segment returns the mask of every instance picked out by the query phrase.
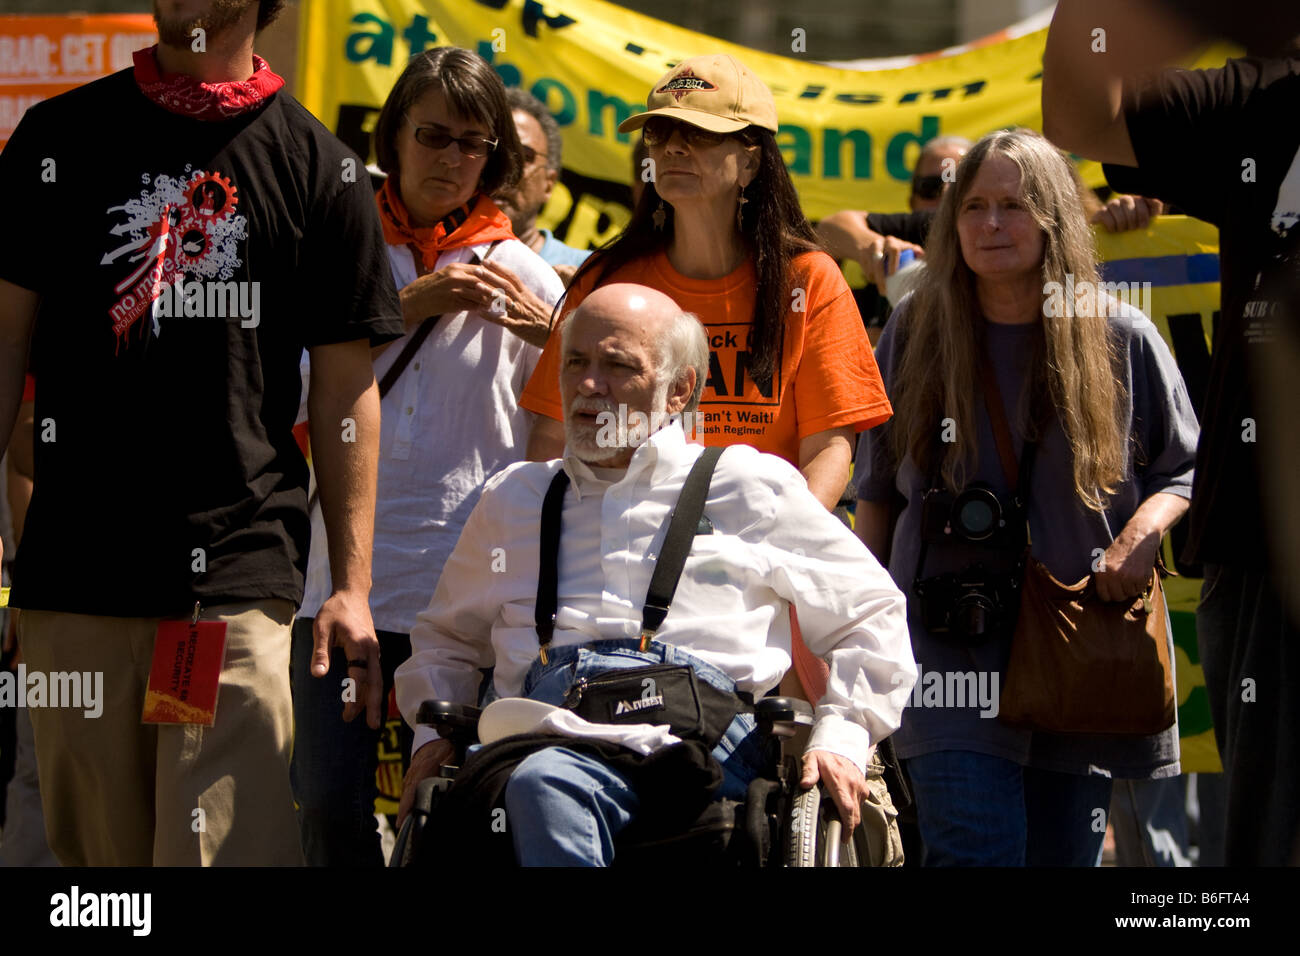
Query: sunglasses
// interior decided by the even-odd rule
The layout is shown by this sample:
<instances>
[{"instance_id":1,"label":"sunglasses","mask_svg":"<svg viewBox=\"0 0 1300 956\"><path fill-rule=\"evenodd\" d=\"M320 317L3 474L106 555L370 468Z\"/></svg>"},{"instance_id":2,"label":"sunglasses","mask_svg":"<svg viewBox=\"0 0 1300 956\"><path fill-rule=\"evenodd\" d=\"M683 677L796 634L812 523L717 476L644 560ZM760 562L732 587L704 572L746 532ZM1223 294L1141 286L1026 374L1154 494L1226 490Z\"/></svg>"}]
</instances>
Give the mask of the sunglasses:
<instances>
[{"instance_id":1,"label":"sunglasses","mask_svg":"<svg viewBox=\"0 0 1300 956\"><path fill-rule=\"evenodd\" d=\"M414 128L414 137L418 143L428 148L437 150L446 148L450 144L454 142L463 156L474 158L484 156L498 145L498 140L473 135L462 137L454 137L440 127L418 126L408 118Z\"/></svg>"},{"instance_id":2,"label":"sunglasses","mask_svg":"<svg viewBox=\"0 0 1300 956\"><path fill-rule=\"evenodd\" d=\"M929 200L936 199L942 194L945 183L942 176L928 176L916 177L913 182L913 194L922 199Z\"/></svg>"},{"instance_id":3,"label":"sunglasses","mask_svg":"<svg viewBox=\"0 0 1300 956\"><path fill-rule=\"evenodd\" d=\"M665 144L670 140L675 132L679 132L688 146L695 148L704 148L716 146L733 135L705 130L697 126L670 118L661 116L652 118L645 123L642 128L643 138L647 146L657 146Z\"/></svg>"}]
</instances>

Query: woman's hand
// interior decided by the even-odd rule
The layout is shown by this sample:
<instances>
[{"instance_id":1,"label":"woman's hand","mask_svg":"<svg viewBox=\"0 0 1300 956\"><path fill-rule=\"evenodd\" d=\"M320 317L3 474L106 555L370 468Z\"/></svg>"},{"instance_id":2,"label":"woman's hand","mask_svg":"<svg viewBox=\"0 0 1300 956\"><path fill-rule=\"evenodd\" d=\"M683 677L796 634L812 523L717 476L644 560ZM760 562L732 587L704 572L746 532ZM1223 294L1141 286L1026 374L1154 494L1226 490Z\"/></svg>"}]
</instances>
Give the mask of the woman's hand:
<instances>
[{"instance_id":1,"label":"woman's hand","mask_svg":"<svg viewBox=\"0 0 1300 956\"><path fill-rule=\"evenodd\" d=\"M400 294L407 331L411 331L425 319L431 316L464 311L476 311L492 301L492 296L486 294L485 286L476 270L477 266L465 263L452 263L434 272L420 276L402 289Z\"/></svg>"},{"instance_id":2,"label":"woman's hand","mask_svg":"<svg viewBox=\"0 0 1300 956\"><path fill-rule=\"evenodd\" d=\"M1167 492L1157 492L1143 502L1102 556L1101 569L1093 573L1097 596L1104 601L1125 601L1144 593L1150 582L1162 538L1187 510L1190 501L1185 497Z\"/></svg>"},{"instance_id":3,"label":"woman's hand","mask_svg":"<svg viewBox=\"0 0 1300 956\"><path fill-rule=\"evenodd\" d=\"M489 260L475 267L475 275L479 283L480 305L476 307L483 318L500 325L526 342L539 348L544 348L550 332L552 307L525 286L511 270Z\"/></svg>"},{"instance_id":4,"label":"woman's hand","mask_svg":"<svg viewBox=\"0 0 1300 956\"><path fill-rule=\"evenodd\" d=\"M1094 572L1094 581L1097 595L1102 601L1115 602L1130 600L1143 593L1150 582L1162 536L1154 530L1149 532L1136 528L1129 522L1102 556L1100 570Z\"/></svg>"}]
</instances>

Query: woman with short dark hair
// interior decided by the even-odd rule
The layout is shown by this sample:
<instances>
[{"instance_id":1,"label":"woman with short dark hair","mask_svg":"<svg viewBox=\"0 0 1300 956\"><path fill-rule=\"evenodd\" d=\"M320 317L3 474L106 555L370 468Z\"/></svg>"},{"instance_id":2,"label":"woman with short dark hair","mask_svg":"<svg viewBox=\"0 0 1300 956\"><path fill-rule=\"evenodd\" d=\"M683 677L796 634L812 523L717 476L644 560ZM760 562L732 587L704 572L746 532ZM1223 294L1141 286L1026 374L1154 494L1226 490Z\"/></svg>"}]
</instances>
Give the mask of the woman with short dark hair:
<instances>
[{"instance_id":1,"label":"woman with short dark hair","mask_svg":"<svg viewBox=\"0 0 1300 956\"><path fill-rule=\"evenodd\" d=\"M408 334L385 348L375 348L375 374L393 383L383 398L370 608L380 642L385 700L392 685L394 668L410 655L409 632L433 593L435 584L486 479L522 455L531 416L517 402L540 353L511 327L518 307L508 287L484 263L501 263L518 285L549 306L559 298L563 286L548 265L512 234L509 221L489 196L517 181L522 163L521 149L502 81L487 63L474 52L444 46L413 57L383 105L374 134L379 165L389 175L377 198L393 275L400 294ZM383 865L373 808L379 729L342 721L339 682L310 676L314 615L330 591L328 547L319 510L315 509L304 603L294 627L293 683L297 729L293 761L293 780L307 858L312 864ZM365 673L337 660L329 671L360 679ZM413 750L429 741L417 732ZM398 734L410 739L405 723Z\"/></svg>"}]
</instances>

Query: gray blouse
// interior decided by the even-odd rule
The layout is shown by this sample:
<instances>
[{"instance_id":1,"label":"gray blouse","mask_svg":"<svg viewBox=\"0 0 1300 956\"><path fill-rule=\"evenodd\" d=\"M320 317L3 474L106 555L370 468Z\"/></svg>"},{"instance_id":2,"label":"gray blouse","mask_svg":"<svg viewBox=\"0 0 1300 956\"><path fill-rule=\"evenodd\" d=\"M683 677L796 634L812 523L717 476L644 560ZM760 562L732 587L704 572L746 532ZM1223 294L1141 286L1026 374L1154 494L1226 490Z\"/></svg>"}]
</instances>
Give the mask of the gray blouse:
<instances>
[{"instance_id":1,"label":"gray blouse","mask_svg":"<svg viewBox=\"0 0 1300 956\"><path fill-rule=\"evenodd\" d=\"M1010 637L971 649L938 640L923 627L912 588L921 538L921 500L930 483L908 455L898 466L888 446L892 421L861 434L857 457L859 499L887 502L896 491L908 500L895 529L888 570L908 599L909 627L920 676L894 739L898 755L905 758L943 750L969 750L1048 770L1131 778L1156 778L1179 774L1178 724L1154 736L1059 735L1014 728L997 720L998 700L1010 647ZM1152 322L1141 312L1126 305L1108 322L1122 359L1119 366L1131 403L1127 479L1112 497L1105 514L1086 509L1074 492L1070 449L1061 426L1054 417L1037 450L1029 492L1029 520L1033 554L1061 581L1074 584L1090 572L1096 551L1108 547L1143 501L1159 491L1190 498L1198 424L1175 360ZM989 351L1018 457L1023 445L1016 414L1022 384L1040 326L986 323ZM987 484L1002 498L1009 494L981 393L972 396L978 430L978 467L972 480ZM888 390L895 370L900 328L907 320L910 295L895 309L876 348L876 359ZM957 544L929 548L923 576L964 569L972 561L987 560L987 551Z\"/></svg>"}]
</instances>

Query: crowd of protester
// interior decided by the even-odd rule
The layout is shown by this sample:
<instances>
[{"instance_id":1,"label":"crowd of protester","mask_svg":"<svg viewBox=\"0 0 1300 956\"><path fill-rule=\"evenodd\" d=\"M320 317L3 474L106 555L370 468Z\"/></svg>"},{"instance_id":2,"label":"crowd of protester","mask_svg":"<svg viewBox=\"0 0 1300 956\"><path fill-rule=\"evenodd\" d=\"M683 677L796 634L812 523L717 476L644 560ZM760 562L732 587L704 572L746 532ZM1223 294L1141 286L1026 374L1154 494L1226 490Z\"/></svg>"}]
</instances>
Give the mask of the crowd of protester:
<instances>
[{"instance_id":1,"label":"crowd of protester","mask_svg":"<svg viewBox=\"0 0 1300 956\"><path fill-rule=\"evenodd\" d=\"M572 249L537 223L562 167L560 131L544 104L504 83L477 53L446 46L413 56L386 99L373 132L381 187L322 179L347 152L278 87L251 41L281 4L249 0L199 55L179 40L185 25L159 21L160 42L130 70L30 110L0 158L0 178L21 183L53 152L75 182L77 141L57 132L73 116L135 110L146 133L101 183L165 173L152 141L211 143L213 168L234 171L255 234L243 255L267 292L255 350L238 322L181 333L144 314L105 345L109 274L66 284L41 260L42 237L12 229L0 252L0 428L7 440L15 565L5 660L47 672L103 670L111 693L92 733L78 710L21 710L2 852L13 862L83 864L384 864L375 813L377 746L390 692L403 711L401 820L452 751L414 713L434 690L472 704L543 687L632 600L617 535L656 518L661 487L679 490L699 446L749 449L721 459L714 525L739 539L765 529L712 600L751 616L691 666L746 696L782 692L818 704L803 783L825 782L851 822L877 747L887 738L915 801L909 862L937 866L1099 865L1113 800L1137 832L1179 813L1179 722L1145 733L1071 733L1011 724L975 706L921 695L927 672L1006 680L1027 553L1057 582L1089 581L1083 615L1149 598L1164 536L1191 508L1188 559L1206 565L1197 631L1226 778L1226 862L1300 863L1300 814L1287 786L1296 773L1296 616L1267 545L1265 457L1286 440L1275 406L1251 392L1262 345L1291 333L1300 229L1300 58L1234 59L1220 69L1146 75L1088 58L1093 20L1110 15L1118 43L1127 13L1061 0L1049 35L1043 82L1045 136L1025 128L930 140L916 160L907 214L848 209L809 223L779 148L777 105L763 80L729 54L689 57L664 74L620 132L634 134L631 221L598 251ZM1085 310L1048 308L1047 287L1097 288L1100 267L1091 228L1144 229L1165 201L1222 228L1223 299L1207 402L1194 401L1150 315L1098 295ZM634 789L598 758L551 758L516 771L520 858L528 862L605 861L610 850L542 848L548 827L626 827L639 811ZM140 724L156 629L189 614L226 627L221 705L211 726ZM569 576L595 592L555 617L557 651L530 671L542 477L568 470L578 496L629 497L625 512L565 511L565 533L597 542L594 562ZM88 526L120 545L123 575L69 587L61 546ZM606 457L595 422L627 396L670 416L665 431L620 440ZM1062 148L1103 161L1115 195L1098 200ZM837 260L856 260L876 293L854 295ZM231 107L218 80L249 75L255 92ZM11 214L34 230L51 230L50 218L24 199ZM293 440L294 402L310 441L313 481ZM675 621L710 612L688 583ZM130 461L110 483L87 479L89 464ZM975 492L994 529L966 533ZM753 611L770 604L780 621L752 638ZM596 809L554 795L578 787L603 794ZM974 594L986 611L976 627L953 610ZM257 155L268 134L308 148ZM57 419L58 442L36 442L34 422ZM1172 626L1162 603L1161 651L1173 660ZM837 605L849 567L865 590ZM726 725L738 754L753 722ZM889 280L912 258L906 294ZM1241 442L1243 422L1259 420L1259 441ZM1240 176L1243 155L1257 163L1259 180ZM493 595L516 580L526 599ZM497 629L514 628L510 659Z\"/></svg>"}]
</instances>

